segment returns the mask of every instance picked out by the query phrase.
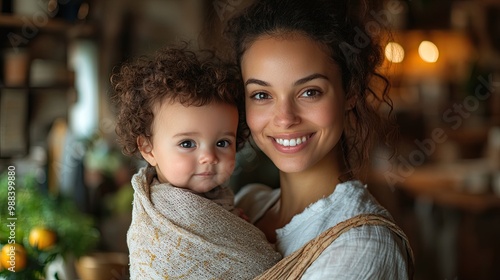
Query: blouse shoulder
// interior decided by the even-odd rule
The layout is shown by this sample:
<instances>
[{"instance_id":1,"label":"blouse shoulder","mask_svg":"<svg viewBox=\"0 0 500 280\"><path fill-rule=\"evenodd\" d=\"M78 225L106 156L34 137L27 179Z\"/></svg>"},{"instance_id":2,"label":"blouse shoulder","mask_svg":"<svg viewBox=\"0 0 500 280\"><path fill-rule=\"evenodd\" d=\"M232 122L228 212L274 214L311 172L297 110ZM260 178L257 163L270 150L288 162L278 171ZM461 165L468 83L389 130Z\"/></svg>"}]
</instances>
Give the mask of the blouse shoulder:
<instances>
[{"instance_id":1,"label":"blouse shoulder","mask_svg":"<svg viewBox=\"0 0 500 280\"><path fill-rule=\"evenodd\" d=\"M363 226L358 228L354 228L343 234L329 246L328 246L318 258L309 268L302 279L316 279L320 275L329 279L409 279L408 263L412 260L408 260L406 247L401 238L394 233L388 228L384 226Z\"/></svg>"}]
</instances>

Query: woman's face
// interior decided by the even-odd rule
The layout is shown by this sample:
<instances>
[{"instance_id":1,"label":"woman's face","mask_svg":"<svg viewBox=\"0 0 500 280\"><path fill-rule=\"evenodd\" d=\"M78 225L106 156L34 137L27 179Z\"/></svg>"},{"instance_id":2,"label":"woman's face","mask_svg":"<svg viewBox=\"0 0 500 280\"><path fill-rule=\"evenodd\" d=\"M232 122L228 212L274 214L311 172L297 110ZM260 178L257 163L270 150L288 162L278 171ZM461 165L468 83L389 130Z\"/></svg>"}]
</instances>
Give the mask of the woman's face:
<instances>
[{"instance_id":1,"label":"woman's face","mask_svg":"<svg viewBox=\"0 0 500 280\"><path fill-rule=\"evenodd\" d=\"M263 36L250 45L242 57L241 62L242 74L245 85L246 107L247 121L255 142L280 170L287 173L307 171L319 162L334 161L336 157L334 148L338 143L343 130L344 116L344 93L342 85L341 71L321 46L305 36L299 35L274 38L269 36Z\"/></svg>"}]
</instances>

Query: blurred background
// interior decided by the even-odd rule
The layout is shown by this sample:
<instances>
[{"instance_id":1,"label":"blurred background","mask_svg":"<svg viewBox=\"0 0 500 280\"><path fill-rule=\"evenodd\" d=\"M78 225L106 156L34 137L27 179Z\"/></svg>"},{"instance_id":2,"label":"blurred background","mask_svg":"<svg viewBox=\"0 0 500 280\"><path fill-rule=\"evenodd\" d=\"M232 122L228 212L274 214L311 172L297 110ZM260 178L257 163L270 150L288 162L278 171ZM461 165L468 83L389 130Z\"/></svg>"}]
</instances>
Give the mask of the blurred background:
<instances>
[{"instance_id":1,"label":"blurred background","mask_svg":"<svg viewBox=\"0 0 500 280\"><path fill-rule=\"evenodd\" d=\"M40 271L51 279L97 279L128 279L126 233L131 217L132 190L129 179L144 162L123 156L115 141L114 126L114 110L109 98L111 90L109 80L114 67L126 60L141 55L149 55L167 43L186 39L199 47L218 46L221 54L225 53L219 30L231 15L248 5L249 0L143 0L0 0L0 131L1 215L0 245L14 238L25 247L26 262L19 269ZM381 148L376 150L366 180L371 191L390 212L409 237L416 259L416 279L499 279L500 268L500 0L417 0L409 1L387 0L383 9L371 11L374 20L365 26L365 31L377 33L388 26L394 30L385 47L385 60L382 70L392 82L390 95L394 103L393 114L400 130L396 154ZM257 151L245 149L238 156L239 162L231 182L236 190L247 182L262 182L275 187L278 183L276 173L269 161ZM16 181L17 212L11 213L7 201L12 195L5 190ZM14 231L5 228L11 217L23 216ZM0 278L10 276L3 261ZM31 237L33 227L39 229L37 237ZM9 259L2 250L1 258ZM40 245L47 241L47 248Z\"/></svg>"}]
</instances>

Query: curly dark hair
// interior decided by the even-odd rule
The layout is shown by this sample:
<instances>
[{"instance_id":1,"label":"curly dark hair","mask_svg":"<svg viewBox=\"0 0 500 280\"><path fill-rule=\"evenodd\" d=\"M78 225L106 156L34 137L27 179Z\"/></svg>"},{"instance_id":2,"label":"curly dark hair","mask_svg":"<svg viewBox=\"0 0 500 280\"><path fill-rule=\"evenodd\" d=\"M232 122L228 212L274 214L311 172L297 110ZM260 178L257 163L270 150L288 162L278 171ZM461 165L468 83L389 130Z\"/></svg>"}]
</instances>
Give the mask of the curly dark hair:
<instances>
[{"instance_id":1,"label":"curly dark hair","mask_svg":"<svg viewBox=\"0 0 500 280\"><path fill-rule=\"evenodd\" d=\"M388 79L377 71L384 58L381 44L382 30L388 30L384 23L373 19L373 15L382 9L378 10L376 5L368 6L368 1L296 0L262 0L255 3L230 20L225 31L225 36L232 42L234 50L234 59L240 64L242 56L251 44L261 36L285 36L291 34L299 34L304 35L321 44L341 69L343 85L346 100L354 99L356 101L352 109L347 112L345 129L341 141L344 157L347 168L343 173L341 180L352 179L355 173L358 177L361 170L368 165L368 161L373 145L382 138L386 143L390 143L396 133L394 122L380 114L378 109L380 105L386 105L389 110L388 118L392 110L392 102L388 96L389 86ZM379 33L367 29L378 23Z\"/></svg>"},{"instance_id":2,"label":"curly dark hair","mask_svg":"<svg viewBox=\"0 0 500 280\"><path fill-rule=\"evenodd\" d=\"M137 138L142 135L149 139L152 135L152 125L154 118L154 106L167 99L188 106L201 106L213 103L222 103L237 106L239 113L239 121L236 144L237 150L241 149L249 134L245 121L243 108L244 92L238 68L215 57L211 51L190 51L187 45L176 46L168 46L158 51L153 59L143 56L123 64L116 73L112 74L110 79L114 90L112 97L117 110L117 118L116 131L123 153L127 155L142 158L137 145Z\"/></svg>"}]
</instances>

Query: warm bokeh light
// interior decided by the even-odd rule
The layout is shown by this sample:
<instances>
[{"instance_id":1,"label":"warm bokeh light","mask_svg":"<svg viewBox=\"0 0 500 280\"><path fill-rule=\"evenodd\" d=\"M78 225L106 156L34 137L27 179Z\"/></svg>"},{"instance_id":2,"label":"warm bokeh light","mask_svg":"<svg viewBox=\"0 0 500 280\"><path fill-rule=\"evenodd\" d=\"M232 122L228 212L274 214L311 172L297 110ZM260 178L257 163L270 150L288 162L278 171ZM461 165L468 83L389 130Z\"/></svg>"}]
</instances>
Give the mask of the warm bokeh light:
<instances>
[{"instance_id":1,"label":"warm bokeh light","mask_svg":"<svg viewBox=\"0 0 500 280\"><path fill-rule=\"evenodd\" d=\"M419 54L422 60L427 61L425 62L433 63L437 61L439 57L439 51L437 47L433 42L427 41L422 41L419 46L418 51Z\"/></svg>"},{"instance_id":2,"label":"warm bokeh light","mask_svg":"<svg viewBox=\"0 0 500 280\"><path fill-rule=\"evenodd\" d=\"M385 55L388 60L393 63L400 63L403 61L405 53L403 47L399 44L395 42L390 42L386 45L385 50Z\"/></svg>"}]
</instances>

